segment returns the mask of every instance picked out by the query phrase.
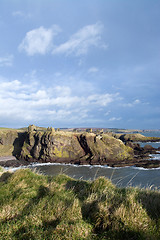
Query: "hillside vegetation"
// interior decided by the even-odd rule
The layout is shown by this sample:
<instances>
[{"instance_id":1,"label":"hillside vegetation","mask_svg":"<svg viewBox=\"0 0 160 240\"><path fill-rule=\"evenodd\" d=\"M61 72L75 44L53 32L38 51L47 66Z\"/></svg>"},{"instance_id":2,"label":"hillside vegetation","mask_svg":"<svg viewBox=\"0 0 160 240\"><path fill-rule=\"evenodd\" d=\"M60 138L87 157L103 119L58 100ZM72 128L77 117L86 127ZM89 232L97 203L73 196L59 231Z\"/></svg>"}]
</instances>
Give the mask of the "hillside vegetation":
<instances>
[{"instance_id":1,"label":"hillside vegetation","mask_svg":"<svg viewBox=\"0 0 160 240\"><path fill-rule=\"evenodd\" d=\"M118 188L108 179L101 177L93 181L88 181L76 180L64 175L59 175L55 177L46 176L35 173L28 169L18 170L14 173L6 172L3 173L1 168L0 187L0 239L25 240L23 239L48 240L52 239L59 240L63 239L74 240L86 239L90 240L115 239L160 239L160 192L135 188Z\"/></svg>"}]
</instances>

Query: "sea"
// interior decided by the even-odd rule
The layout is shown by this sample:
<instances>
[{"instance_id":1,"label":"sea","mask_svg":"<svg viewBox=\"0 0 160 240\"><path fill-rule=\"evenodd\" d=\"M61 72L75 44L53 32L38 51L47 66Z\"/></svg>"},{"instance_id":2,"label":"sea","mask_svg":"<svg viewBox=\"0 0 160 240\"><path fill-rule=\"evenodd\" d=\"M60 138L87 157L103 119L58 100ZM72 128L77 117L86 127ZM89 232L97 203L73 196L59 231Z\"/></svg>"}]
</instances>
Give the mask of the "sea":
<instances>
[{"instance_id":1,"label":"sea","mask_svg":"<svg viewBox=\"0 0 160 240\"><path fill-rule=\"evenodd\" d=\"M129 167L115 167L113 168L108 166L92 165L79 165L65 164L43 163L35 163L37 164L32 164L28 166L30 169L34 169L40 173L51 176L54 176L60 174L65 174L71 177L76 179L87 180L93 180L101 176L108 178L115 184L119 187L131 187L129 186L144 188L155 189L160 190L160 168L149 169L138 167L133 166ZM160 131L149 131L141 133L145 136L160 137ZM160 142L148 142L146 143L140 143L141 146L148 144L156 148L160 147ZM151 155L151 159L155 160L160 161L160 152L157 153L159 154ZM12 170L16 170L16 168Z\"/></svg>"}]
</instances>

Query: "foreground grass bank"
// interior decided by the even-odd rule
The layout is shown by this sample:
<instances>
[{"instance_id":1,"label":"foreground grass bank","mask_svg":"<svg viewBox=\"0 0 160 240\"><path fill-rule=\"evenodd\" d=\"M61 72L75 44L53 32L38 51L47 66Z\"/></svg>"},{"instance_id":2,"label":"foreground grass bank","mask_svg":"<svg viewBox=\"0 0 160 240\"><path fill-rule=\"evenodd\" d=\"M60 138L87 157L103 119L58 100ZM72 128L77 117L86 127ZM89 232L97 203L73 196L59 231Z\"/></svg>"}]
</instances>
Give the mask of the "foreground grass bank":
<instances>
[{"instance_id":1,"label":"foreground grass bank","mask_svg":"<svg viewBox=\"0 0 160 240\"><path fill-rule=\"evenodd\" d=\"M73 239L77 240L84 239L154 239L160 239L160 192L135 188L118 188L114 185L107 178L101 177L91 182L73 179L64 175L59 175L55 177L49 177L35 173L28 169L17 170L15 173L3 172L1 168L0 185L0 239L16 239L20 240L31 239L39 240L52 239Z\"/></svg>"}]
</instances>

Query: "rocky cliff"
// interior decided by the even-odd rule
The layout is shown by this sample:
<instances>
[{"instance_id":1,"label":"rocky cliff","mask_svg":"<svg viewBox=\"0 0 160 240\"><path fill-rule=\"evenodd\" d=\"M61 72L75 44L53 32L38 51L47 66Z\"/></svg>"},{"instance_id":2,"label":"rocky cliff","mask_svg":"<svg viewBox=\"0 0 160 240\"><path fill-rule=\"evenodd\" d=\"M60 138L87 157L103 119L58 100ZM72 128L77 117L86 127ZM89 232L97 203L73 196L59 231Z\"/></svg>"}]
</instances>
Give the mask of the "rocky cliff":
<instances>
[{"instance_id":1,"label":"rocky cliff","mask_svg":"<svg viewBox=\"0 0 160 240\"><path fill-rule=\"evenodd\" d=\"M48 132L32 131L26 133L25 138L20 155L19 159L25 160L29 162L62 162L66 163L89 164L107 164L112 161L119 161L128 160L133 157L133 149L128 146L125 146L122 141L106 134L98 135L91 133L84 133L58 132Z\"/></svg>"},{"instance_id":2,"label":"rocky cliff","mask_svg":"<svg viewBox=\"0 0 160 240\"><path fill-rule=\"evenodd\" d=\"M17 156L20 154L21 148L22 147L25 136L25 133L20 131L8 129L1 129L0 132L0 157L8 156L12 155Z\"/></svg>"},{"instance_id":3,"label":"rocky cliff","mask_svg":"<svg viewBox=\"0 0 160 240\"><path fill-rule=\"evenodd\" d=\"M25 130L4 130L0 129L0 165L5 166L18 166L24 164L28 164L32 162L44 162L62 163L85 164L95 164L108 165L113 167L118 166L133 166L156 167L160 167L160 161L154 160L150 160L150 154L156 154L159 150L147 145L143 148L136 142L141 139L144 141L150 140L151 141L160 140L157 138L147 139L149 138L136 134L132 135L128 134L122 135L101 133L99 134L83 132L70 132L56 131L52 128L44 129L36 129L32 126ZM4 156L12 158L6 161ZM13 161L12 156L15 156L17 160Z\"/></svg>"}]
</instances>

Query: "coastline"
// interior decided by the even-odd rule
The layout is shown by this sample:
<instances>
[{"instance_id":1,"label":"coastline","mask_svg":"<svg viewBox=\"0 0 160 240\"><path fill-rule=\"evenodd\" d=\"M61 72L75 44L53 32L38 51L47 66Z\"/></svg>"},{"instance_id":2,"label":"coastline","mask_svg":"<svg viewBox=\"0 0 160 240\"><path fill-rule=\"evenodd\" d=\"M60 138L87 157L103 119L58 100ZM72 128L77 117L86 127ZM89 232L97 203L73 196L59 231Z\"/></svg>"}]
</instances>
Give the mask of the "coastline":
<instances>
[{"instance_id":1,"label":"coastline","mask_svg":"<svg viewBox=\"0 0 160 240\"><path fill-rule=\"evenodd\" d=\"M155 143L160 141L160 136L154 137L155 136L147 137L138 133L136 134L122 134L111 132L76 132L58 131L52 128L45 130L38 129L34 126L29 126L28 131L10 130L0 131L0 151L1 155L0 160L0 166L7 167L15 167L26 166L33 163L45 163L76 164L77 166L86 165L94 165L114 167L123 167L130 166L148 168L160 168L160 160L155 158L160 151L160 147L156 148L150 145L151 142ZM146 145L142 147L140 143L146 143ZM151 158L154 153L155 157Z\"/></svg>"},{"instance_id":2,"label":"coastline","mask_svg":"<svg viewBox=\"0 0 160 240\"><path fill-rule=\"evenodd\" d=\"M158 160L154 160L136 159L132 159L134 160L117 161L113 161L111 160L105 163L100 164L99 162L98 162L94 164L87 164L89 166L106 166L114 168L119 167L123 168L124 167L140 167L150 169L155 169L160 167L160 161ZM41 162L36 161L30 162L16 159L14 156L8 156L4 157L0 157L0 166L5 167L16 167L27 166L33 164L45 164L49 163L58 164L68 164L80 166L87 165L85 164L87 163L82 163L77 160L78 161L67 161L61 160L53 162L48 161L46 162Z\"/></svg>"}]
</instances>

